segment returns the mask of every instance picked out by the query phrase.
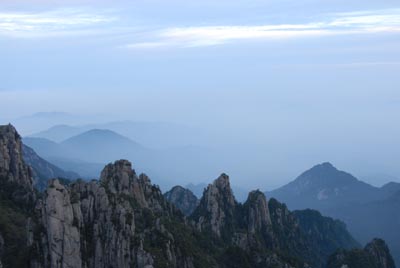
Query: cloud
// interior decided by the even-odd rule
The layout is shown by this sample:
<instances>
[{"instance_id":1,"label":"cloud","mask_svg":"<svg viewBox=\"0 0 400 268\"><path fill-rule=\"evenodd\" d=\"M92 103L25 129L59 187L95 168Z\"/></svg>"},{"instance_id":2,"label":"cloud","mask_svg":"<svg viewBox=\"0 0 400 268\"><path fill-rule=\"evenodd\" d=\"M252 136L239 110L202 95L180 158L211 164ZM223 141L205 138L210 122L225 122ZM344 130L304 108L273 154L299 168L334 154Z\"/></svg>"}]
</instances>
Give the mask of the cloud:
<instances>
[{"instance_id":1,"label":"cloud","mask_svg":"<svg viewBox=\"0 0 400 268\"><path fill-rule=\"evenodd\" d=\"M368 34L400 32L400 9L394 9L330 14L326 14L306 23L278 24L267 23L256 25L237 25L233 24L196 26L198 25L181 26L154 28L150 23L135 25L135 20L121 20L116 10L103 10L84 8L64 8L47 11L13 12L0 11L0 36L19 38L44 38L62 36L104 35L115 41L115 35L121 34L120 42L127 42L120 47L132 49L155 49L175 47L182 48L214 46L235 42L256 40L279 40L351 34ZM130 42L125 40L134 40Z\"/></svg>"},{"instance_id":2,"label":"cloud","mask_svg":"<svg viewBox=\"0 0 400 268\"><path fill-rule=\"evenodd\" d=\"M116 17L104 14L91 12L90 10L71 8L41 12L0 12L0 34L2 35L14 37L44 37L65 35L88 34L92 28L117 20Z\"/></svg>"},{"instance_id":3,"label":"cloud","mask_svg":"<svg viewBox=\"0 0 400 268\"><path fill-rule=\"evenodd\" d=\"M400 32L400 9L395 9L391 10L369 11L333 14L322 20L303 24L284 24L276 25L272 24L258 25L230 25L208 26L201 26L179 27L167 28L152 32L148 34L148 39L142 42L137 42L126 45L125 47L134 49L143 48L178 47L198 47L220 45L242 40L277 40L295 38L315 37L333 35L356 34L389 33Z\"/></svg>"}]
</instances>

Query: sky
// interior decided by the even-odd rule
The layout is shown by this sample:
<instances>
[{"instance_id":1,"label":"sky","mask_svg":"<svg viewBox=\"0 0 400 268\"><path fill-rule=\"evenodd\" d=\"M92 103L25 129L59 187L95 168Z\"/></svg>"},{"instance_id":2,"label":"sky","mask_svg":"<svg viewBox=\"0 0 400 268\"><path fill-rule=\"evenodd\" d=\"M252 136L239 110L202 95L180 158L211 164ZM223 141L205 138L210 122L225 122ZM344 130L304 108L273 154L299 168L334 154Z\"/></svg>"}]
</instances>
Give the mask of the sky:
<instances>
[{"instance_id":1,"label":"sky","mask_svg":"<svg viewBox=\"0 0 400 268\"><path fill-rule=\"evenodd\" d=\"M393 0L370 1L366 0L309 0L185 1L181 0L117 1L97 1L1 0L0 8L0 122L8 122L33 113L59 111L85 116L106 115L106 118L173 122L198 127L218 136L219 143L229 146L254 147L268 152L254 155L263 159L253 159L270 172L265 177L275 177L273 185L289 180L305 168L320 162L331 161L377 185L384 183L386 177L399 177L400 127L397 122L400 114L400 2ZM268 184L261 171L256 183Z\"/></svg>"}]
</instances>

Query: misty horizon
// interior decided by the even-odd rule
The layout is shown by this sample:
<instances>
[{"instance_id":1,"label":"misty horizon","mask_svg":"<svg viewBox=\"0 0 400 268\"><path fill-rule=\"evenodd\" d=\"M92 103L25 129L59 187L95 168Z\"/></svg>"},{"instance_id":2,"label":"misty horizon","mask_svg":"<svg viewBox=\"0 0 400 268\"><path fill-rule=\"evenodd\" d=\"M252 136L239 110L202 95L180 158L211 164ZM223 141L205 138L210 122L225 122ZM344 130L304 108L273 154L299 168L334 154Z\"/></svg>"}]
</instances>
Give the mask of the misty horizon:
<instances>
[{"instance_id":1,"label":"misty horizon","mask_svg":"<svg viewBox=\"0 0 400 268\"><path fill-rule=\"evenodd\" d=\"M199 181L210 180L220 172L230 173L235 183L246 188L276 188L288 182L313 165L328 161L373 185L380 186L392 180L399 181L400 126L396 124L400 110L400 79L398 72L400 65L400 7L397 1L315 1L238 1L234 4L224 0L195 2L174 0L167 3L157 0L148 2L106 1L77 0L62 4L44 0L30 1L11 1L5 0L0 10L0 82L0 124L13 123L24 136L39 132L58 124L81 125L129 120L136 122L162 122L198 131L196 140L172 145L208 148L209 154L226 158L209 170L213 177L195 179ZM159 147L155 142L146 147ZM54 121L49 117L54 112Z\"/></svg>"},{"instance_id":2,"label":"misty horizon","mask_svg":"<svg viewBox=\"0 0 400 268\"><path fill-rule=\"evenodd\" d=\"M224 140L223 133L212 132L208 129L203 129L198 126L188 126L180 123L136 121L143 124L154 125L160 124L169 127L173 126L179 129L175 131L187 131L186 140L181 136L176 140L170 138L162 141L156 134L148 139L136 135L130 136L123 133L115 132L132 140L149 149L164 150L170 148L190 147L203 150L206 154L225 157L224 161L213 160L217 163L206 172L199 172L198 176L192 176L184 175L172 178L166 174L164 175L146 170L147 168L133 162L134 167L140 172L145 172L156 180L160 179L164 190L177 184L186 185L191 183L196 184L207 184L221 173L226 173L231 176L233 184L244 192L254 189L273 190L293 180L303 172L318 164L325 162L330 162L339 169L351 173L359 179L378 187L392 181L399 182L396 172L391 173L383 168L369 169L363 166L364 162L360 162L358 167L354 162L348 162L341 156L322 157L318 156L308 159L295 159L295 149L285 151L263 144L241 140L237 137L230 137L230 141ZM136 122L127 118L114 118L90 115L84 116L62 112L41 112L33 115L17 118L9 121L17 127L23 137L28 137L46 130L58 125L84 127L84 129L77 131L76 135L99 126L107 127L107 123L114 122ZM192 173L196 175L196 166L192 166ZM278 156L282 158L269 160ZM180 169L177 165L174 169ZM193 136L194 132L199 135ZM106 163L100 161L101 165ZM163 180L167 180L165 185Z\"/></svg>"}]
</instances>

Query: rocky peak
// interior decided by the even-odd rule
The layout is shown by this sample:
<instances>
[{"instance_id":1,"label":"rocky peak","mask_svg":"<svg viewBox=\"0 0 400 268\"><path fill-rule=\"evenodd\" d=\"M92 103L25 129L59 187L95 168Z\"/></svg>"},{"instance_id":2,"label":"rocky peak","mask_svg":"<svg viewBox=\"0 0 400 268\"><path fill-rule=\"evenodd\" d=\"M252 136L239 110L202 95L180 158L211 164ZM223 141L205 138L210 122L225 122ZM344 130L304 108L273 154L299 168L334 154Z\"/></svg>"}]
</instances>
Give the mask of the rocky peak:
<instances>
[{"instance_id":1,"label":"rocky peak","mask_svg":"<svg viewBox=\"0 0 400 268\"><path fill-rule=\"evenodd\" d=\"M121 194L134 199L136 203L142 207L150 208L154 210L161 211L166 207L167 202L164 198L159 188L151 183L151 181L147 175L143 174L137 175L130 162L126 160L119 160L112 163L108 164L101 173L100 181L102 186L104 186L108 193L109 193L116 198Z\"/></svg>"},{"instance_id":2,"label":"rocky peak","mask_svg":"<svg viewBox=\"0 0 400 268\"><path fill-rule=\"evenodd\" d=\"M32 171L25 163L23 159L23 155L21 138L14 127L10 124L8 125L0 126L0 184L2 184L1 190L13 200L27 204L32 204L32 200L34 199Z\"/></svg>"},{"instance_id":3,"label":"rocky peak","mask_svg":"<svg viewBox=\"0 0 400 268\"><path fill-rule=\"evenodd\" d=\"M76 267L78 268L82 266L80 247L80 240L79 225L82 220L81 212L78 206L72 204L71 199L71 192L56 179L53 179L48 181L48 187L45 193L45 198L39 201L36 208L41 223L46 232L44 238L48 241L42 245L46 252L45 265L49 267ZM63 266L59 266L61 262Z\"/></svg>"},{"instance_id":4,"label":"rocky peak","mask_svg":"<svg viewBox=\"0 0 400 268\"><path fill-rule=\"evenodd\" d=\"M125 193L127 194L131 192L134 184L134 180L137 179L136 173L132 168L132 166L130 162L126 160L119 160L109 164L102 170L100 180L102 184L106 186L109 191L114 194L119 193Z\"/></svg>"},{"instance_id":5,"label":"rocky peak","mask_svg":"<svg viewBox=\"0 0 400 268\"><path fill-rule=\"evenodd\" d=\"M175 186L169 191L164 194L164 196L169 202L173 204L179 209L187 216L191 215L192 213L198 205L199 201L195 195L189 190L180 186Z\"/></svg>"},{"instance_id":6,"label":"rocky peak","mask_svg":"<svg viewBox=\"0 0 400 268\"><path fill-rule=\"evenodd\" d=\"M388 247L384 240L380 239L374 239L368 244L367 244L364 250L368 253L375 264L375 267L384 268L395 268L395 265L393 259L391 255Z\"/></svg>"},{"instance_id":7,"label":"rocky peak","mask_svg":"<svg viewBox=\"0 0 400 268\"><path fill-rule=\"evenodd\" d=\"M214 184L209 185L206 190L205 193L207 200L212 202L214 199L214 197L218 197L224 202L226 206L231 207L235 206L236 202L230 185L229 176L228 176L224 173L223 173L212 183Z\"/></svg>"},{"instance_id":8,"label":"rocky peak","mask_svg":"<svg viewBox=\"0 0 400 268\"><path fill-rule=\"evenodd\" d=\"M254 233L262 229L263 227L271 225L271 220L267 201L265 195L261 191L257 190L249 193L248 199L244 205L245 210L247 219L248 229L248 233Z\"/></svg>"},{"instance_id":9,"label":"rocky peak","mask_svg":"<svg viewBox=\"0 0 400 268\"><path fill-rule=\"evenodd\" d=\"M214 182L208 186L204 192L199 205L191 217L194 219L199 230L208 229L218 236L221 236L222 229L228 224L232 223L236 210L236 202L230 185L229 178L226 174L221 174Z\"/></svg>"}]
</instances>

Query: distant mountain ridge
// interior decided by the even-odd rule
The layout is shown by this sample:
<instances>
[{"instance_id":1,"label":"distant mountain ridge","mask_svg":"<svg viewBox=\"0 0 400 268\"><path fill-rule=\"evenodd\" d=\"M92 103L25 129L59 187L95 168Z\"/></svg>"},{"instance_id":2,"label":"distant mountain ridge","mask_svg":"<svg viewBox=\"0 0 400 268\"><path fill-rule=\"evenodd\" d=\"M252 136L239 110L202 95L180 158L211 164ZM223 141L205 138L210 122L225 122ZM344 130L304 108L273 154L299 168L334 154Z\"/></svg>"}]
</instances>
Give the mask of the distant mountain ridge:
<instances>
[{"instance_id":1,"label":"distant mountain ridge","mask_svg":"<svg viewBox=\"0 0 400 268\"><path fill-rule=\"evenodd\" d=\"M163 122L128 121L114 121L114 122L80 125L76 126L66 125L55 125L48 129L29 135L31 137L45 138L57 142L61 142L72 137L93 129L107 129L113 131L138 142L145 145L146 147L165 148L176 146L184 146L199 143L204 137L204 133L197 129L183 125L171 123Z\"/></svg>"},{"instance_id":2,"label":"distant mountain ridge","mask_svg":"<svg viewBox=\"0 0 400 268\"><path fill-rule=\"evenodd\" d=\"M187 216L190 216L194 210L195 210L199 203L199 199L188 189L186 189L180 186L176 186L164 194L164 196L169 202L173 204L179 209Z\"/></svg>"},{"instance_id":3,"label":"distant mountain ridge","mask_svg":"<svg viewBox=\"0 0 400 268\"><path fill-rule=\"evenodd\" d=\"M66 171L60 168L38 156L35 151L26 145L22 144L23 158L26 164L28 164L32 168L34 181L34 185L38 190L43 191L47 187L47 183L49 179L59 178L72 180L80 178L80 175L74 172Z\"/></svg>"},{"instance_id":4,"label":"distant mountain ridge","mask_svg":"<svg viewBox=\"0 0 400 268\"><path fill-rule=\"evenodd\" d=\"M283 200L293 209L303 208L309 206L318 206L318 208L328 208L339 204L358 203L368 202L372 200L378 200L383 197L383 193L379 189L359 180L350 174L337 169L330 163L326 162L315 166L301 174L293 181L275 190L268 193L277 198Z\"/></svg>"},{"instance_id":5,"label":"distant mountain ridge","mask_svg":"<svg viewBox=\"0 0 400 268\"><path fill-rule=\"evenodd\" d=\"M139 144L121 135L110 130L96 129L92 129L67 139L62 142L58 143L42 138L27 137L23 139L24 143L33 148L39 155L64 169L73 170L87 178L93 178L97 177L102 167L106 163L113 159L122 158L127 158L133 160L137 160L140 164L143 159L147 159L149 151Z\"/></svg>"},{"instance_id":6,"label":"distant mountain ridge","mask_svg":"<svg viewBox=\"0 0 400 268\"><path fill-rule=\"evenodd\" d=\"M46 130L42 131L41 131L37 133L29 135L28 137L39 138L44 138L49 140L55 142L59 143L67 139L85 132L85 130L81 128L67 125L56 125Z\"/></svg>"},{"instance_id":7,"label":"distant mountain ridge","mask_svg":"<svg viewBox=\"0 0 400 268\"><path fill-rule=\"evenodd\" d=\"M400 191L400 183L392 182L385 185L379 188L372 186L357 179L350 174L339 170L329 163L325 163L317 165L303 173L293 181L273 191L265 193L286 203L290 209L305 209L309 208L319 210L324 215L343 220L347 225L350 231L360 242L365 243L378 235L385 239L391 249L396 262L400 262L400 233L398 229L400 225L400 199L397 198Z\"/></svg>"}]
</instances>

